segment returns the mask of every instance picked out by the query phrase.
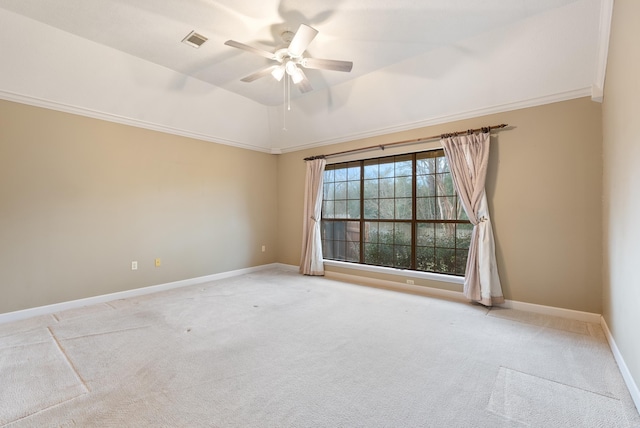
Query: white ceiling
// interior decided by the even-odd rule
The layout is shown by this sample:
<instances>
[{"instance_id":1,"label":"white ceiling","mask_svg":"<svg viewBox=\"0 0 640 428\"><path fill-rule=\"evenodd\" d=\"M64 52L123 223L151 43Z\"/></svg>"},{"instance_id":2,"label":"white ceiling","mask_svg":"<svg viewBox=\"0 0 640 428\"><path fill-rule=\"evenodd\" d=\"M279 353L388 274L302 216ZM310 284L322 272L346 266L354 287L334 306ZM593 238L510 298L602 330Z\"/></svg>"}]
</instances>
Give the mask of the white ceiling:
<instances>
[{"instance_id":1,"label":"white ceiling","mask_svg":"<svg viewBox=\"0 0 640 428\"><path fill-rule=\"evenodd\" d=\"M592 86L602 90L608 35L607 6L612 0L253 0L63 0L0 0L1 38L0 97L262 151L289 151L469 116L591 94ZM228 38L270 51L275 50L283 30L295 31L302 22L320 31L307 50L312 57L354 61L352 73L314 70L305 71L315 91L303 95L292 89L291 111L285 111L283 85L269 76L248 84L239 79L264 67L270 60L223 44ZM180 42L192 29L210 39L198 50Z\"/></svg>"}]
</instances>

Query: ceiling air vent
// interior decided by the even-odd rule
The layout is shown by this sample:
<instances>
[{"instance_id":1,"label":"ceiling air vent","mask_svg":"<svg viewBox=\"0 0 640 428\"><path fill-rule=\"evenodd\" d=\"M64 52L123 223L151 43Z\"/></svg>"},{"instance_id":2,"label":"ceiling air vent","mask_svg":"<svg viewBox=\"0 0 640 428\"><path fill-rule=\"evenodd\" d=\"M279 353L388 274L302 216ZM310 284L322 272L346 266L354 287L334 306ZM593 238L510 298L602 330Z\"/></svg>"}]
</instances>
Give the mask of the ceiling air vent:
<instances>
[{"instance_id":1,"label":"ceiling air vent","mask_svg":"<svg viewBox=\"0 0 640 428\"><path fill-rule=\"evenodd\" d=\"M182 41L182 42L195 48L198 48L209 39L199 34L194 31L191 31Z\"/></svg>"}]
</instances>

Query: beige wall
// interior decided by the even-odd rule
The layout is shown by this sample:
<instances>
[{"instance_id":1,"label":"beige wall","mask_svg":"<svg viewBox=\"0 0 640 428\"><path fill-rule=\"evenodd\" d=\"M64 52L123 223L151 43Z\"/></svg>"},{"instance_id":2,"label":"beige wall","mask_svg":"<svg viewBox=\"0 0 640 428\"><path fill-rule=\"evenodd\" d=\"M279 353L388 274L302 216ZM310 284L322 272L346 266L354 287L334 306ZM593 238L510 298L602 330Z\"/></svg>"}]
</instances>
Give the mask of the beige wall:
<instances>
[{"instance_id":1,"label":"beige wall","mask_svg":"<svg viewBox=\"0 0 640 428\"><path fill-rule=\"evenodd\" d=\"M416 138L506 122L513 127L495 133L492 142L487 188L497 248L497 259L506 299L597 313L602 313L601 269L602 249L601 231L602 159L601 105L584 98L537 107L519 110L348 143L281 155L278 161L279 213L279 261L298 265L300 249L305 156ZM455 285L416 280L416 284L449 289L462 288ZM381 153L371 152L362 156L373 156ZM367 274L382 279L391 277ZM327 268L344 273L345 269Z\"/></svg>"},{"instance_id":2,"label":"beige wall","mask_svg":"<svg viewBox=\"0 0 640 428\"><path fill-rule=\"evenodd\" d=\"M227 271L276 261L294 265L299 264L305 163L303 156L413 138L450 131L506 122L513 128L498 132L492 140L491 164L487 184L496 238L499 269L507 299L601 313L601 150L600 105L585 98L299 152L274 156L8 102L0 102L0 285L3 296L0 313L4 312ZM416 284L458 291L461 286L416 279ZM131 260L139 261L139 271L130 271ZM162 267L154 268L153 259L162 258ZM384 280L395 277L373 275ZM264 243L268 252L260 252Z\"/></svg>"},{"instance_id":3,"label":"beige wall","mask_svg":"<svg viewBox=\"0 0 640 428\"><path fill-rule=\"evenodd\" d=\"M275 156L4 101L0 101L0 296L0 313L244 268L276 261L277 184ZM132 260L138 260L139 270L131 271ZM161 258L162 267L154 267L154 258ZM263 244L267 246L267 252L260 251Z\"/></svg>"},{"instance_id":4,"label":"beige wall","mask_svg":"<svg viewBox=\"0 0 640 428\"><path fill-rule=\"evenodd\" d=\"M603 219L604 223L604 304L603 315L607 324L636 384L640 386L640 281L638 271L640 259L640 161L640 141L638 125L640 118L640 52L636 46L640 36L640 28L637 21L640 16L640 3L636 0L615 0L603 107L604 187Z\"/></svg>"}]
</instances>

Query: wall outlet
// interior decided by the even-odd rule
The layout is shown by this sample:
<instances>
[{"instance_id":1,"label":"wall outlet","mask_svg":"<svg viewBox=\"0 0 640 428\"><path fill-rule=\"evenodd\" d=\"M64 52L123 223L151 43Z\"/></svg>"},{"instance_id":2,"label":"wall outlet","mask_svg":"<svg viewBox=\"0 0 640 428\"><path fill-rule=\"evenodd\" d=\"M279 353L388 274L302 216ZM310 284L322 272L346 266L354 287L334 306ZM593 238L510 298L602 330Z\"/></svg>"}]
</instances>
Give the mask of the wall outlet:
<instances>
[{"instance_id":1,"label":"wall outlet","mask_svg":"<svg viewBox=\"0 0 640 428\"><path fill-rule=\"evenodd\" d=\"M262 249L261 247L262 252L266 252L266 245L262 245Z\"/></svg>"},{"instance_id":2,"label":"wall outlet","mask_svg":"<svg viewBox=\"0 0 640 428\"><path fill-rule=\"evenodd\" d=\"M414 280L410 279L408 279L407 278L406 283L410 285L414 285L414 283L415 285Z\"/></svg>"},{"instance_id":3,"label":"wall outlet","mask_svg":"<svg viewBox=\"0 0 640 428\"><path fill-rule=\"evenodd\" d=\"M160 258L156 258L155 261L155 267L160 267L161 265L161 260Z\"/></svg>"},{"instance_id":4,"label":"wall outlet","mask_svg":"<svg viewBox=\"0 0 640 428\"><path fill-rule=\"evenodd\" d=\"M137 261L132 261L131 264L131 270L136 270L138 269L138 265Z\"/></svg>"}]
</instances>

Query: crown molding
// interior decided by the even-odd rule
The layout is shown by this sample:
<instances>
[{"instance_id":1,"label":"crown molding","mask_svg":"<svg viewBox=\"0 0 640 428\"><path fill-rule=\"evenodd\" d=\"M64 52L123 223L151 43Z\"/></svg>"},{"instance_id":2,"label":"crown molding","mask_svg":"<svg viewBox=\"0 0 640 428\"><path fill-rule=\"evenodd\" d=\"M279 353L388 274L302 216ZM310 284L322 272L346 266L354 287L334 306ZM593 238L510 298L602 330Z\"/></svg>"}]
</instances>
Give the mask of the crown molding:
<instances>
[{"instance_id":1,"label":"crown molding","mask_svg":"<svg viewBox=\"0 0 640 428\"><path fill-rule=\"evenodd\" d=\"M593 96L592 87L585 87L524 100L508 103L485 107L454 114L441 116L419 121L407 123L400 125L381 128L374 130L365 132L346 135L333 139L329 139L301 145L287 147L279 149L282 153L287 153L310 149L335 144L411 130L419 128L437 125L499 113L570 100L573 99ZM275 148L271 150L279 150Z\"/></svg>"},{"instance_id":2,"label":"crown molding","mask_svg":"<svg viewBox=\"0 0 640 428\"><path fill-rule=\"evenodd\" d=\"M219 144L276 155L305 150L362 139L374 137L462 120L515 110L532 107L584 97L593 97L597 92L596 84L592 87L582 88L524 100L476 109L454 114L441 116L424 120L386 127L364 132L345 135L338 137L290 147L282 148L274 147L268 148L251 145L227 139L135 119L85 108L1 90L0 91L0 99L98 119L121 124L142 128Z\"/></svg>"},{"instance_id":3,"label":"crown molding","mask_svg":"<svg viewBox=\"0 0 640 428\"><path fill-rule=\"evenodd\" d=\"M251 145L232 140L163 125L90 109L86 108L30 96L2 90L0 90L0 98L9 101L53 110L92 118L125 125L166 133L229 146L266 153L271 153L273 149Z\"/></svg>"}]
</instances>

